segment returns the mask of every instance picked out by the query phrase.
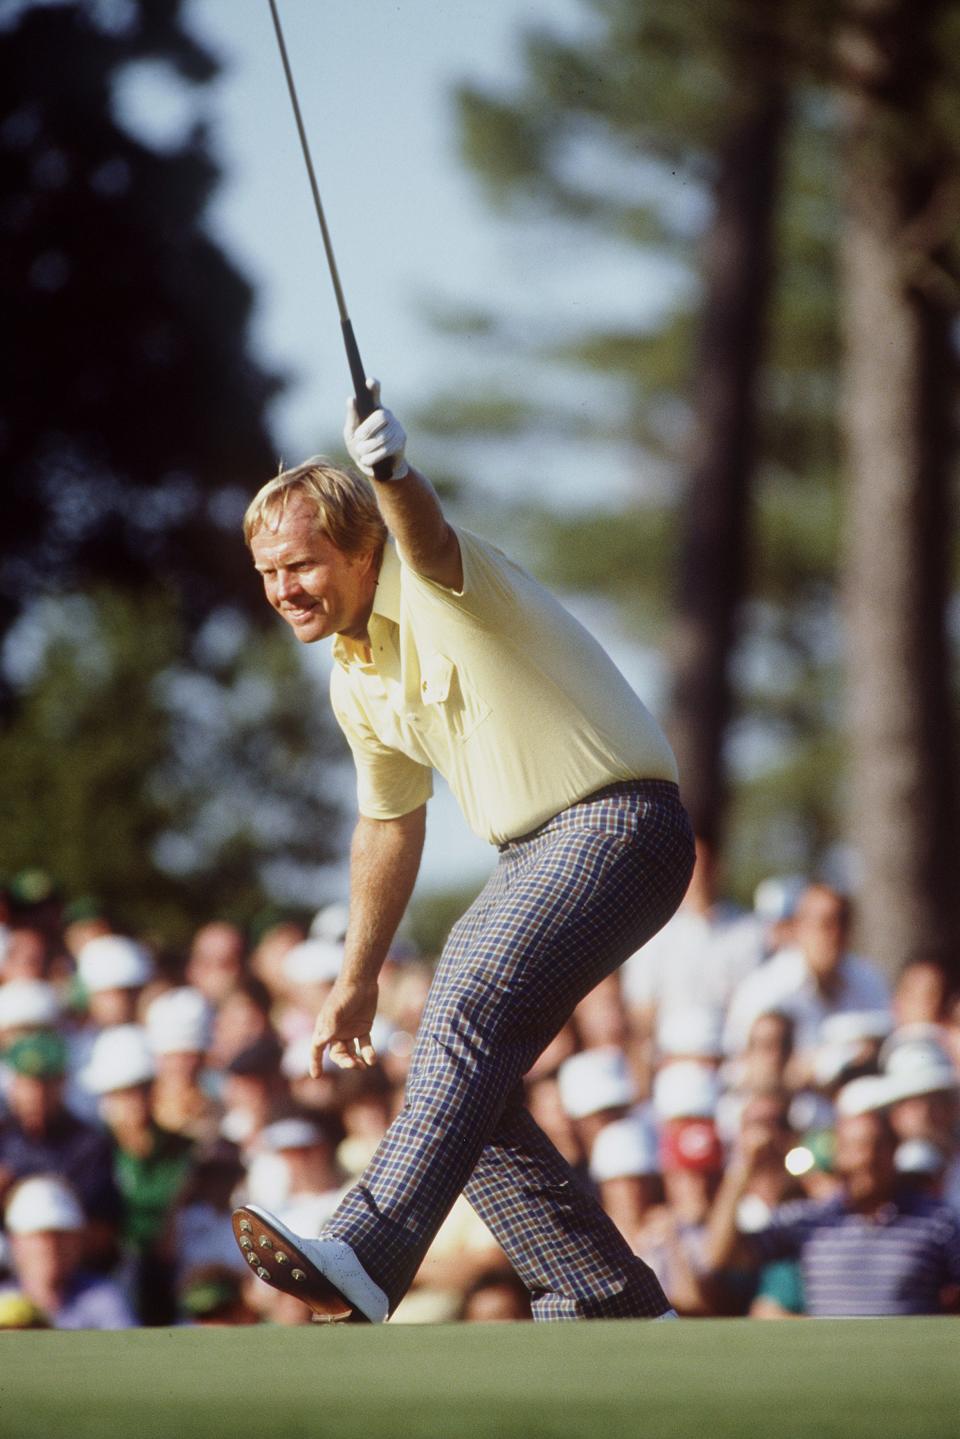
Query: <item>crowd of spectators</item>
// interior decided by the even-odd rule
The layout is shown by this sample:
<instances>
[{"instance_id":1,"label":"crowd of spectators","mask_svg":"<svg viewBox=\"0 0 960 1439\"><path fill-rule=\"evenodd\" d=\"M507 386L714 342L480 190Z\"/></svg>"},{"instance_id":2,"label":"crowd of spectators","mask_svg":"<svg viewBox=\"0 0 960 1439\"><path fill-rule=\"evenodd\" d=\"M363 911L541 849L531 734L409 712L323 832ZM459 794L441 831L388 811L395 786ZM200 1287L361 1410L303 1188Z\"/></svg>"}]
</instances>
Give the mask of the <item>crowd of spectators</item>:
<instances>
[{"instance_id":1,"label":"crowd of spectators","mask_svg":"<svg viewBox=\"0 0 960 1439\"><path fill-rule=\"evenodd\" d=\"M850 951L850 903L827 885L790 878L765 881L747 912L719 898L716 855L700 842L696 870L683 906L664 930L585 1000L527 1077L527 1098L535 1118L641 1256L655 1269L680 1315L773 1317L960 1312L960 995L937 965L914 961L891 984L869 960ZM313 1020L338 971L346 922L344 905L326 905L308 926L279 920L251 941L236 925L216 919L200 928L180 961L114 929L94 905L68 907L44 893L4 903L0 925L0 1327L117 1328L139 1325L309 1323L309 1309L259 1282L234 1244L229 1215L237 1202L262 1203L298 1233L315 1234L369 1159L403 1099L405 1075L431 975L430 961L399 945L383 969L374 1069L308 1073ZM451 1211L394 1323L529 1319L530 1299L489 1232L461 1197Z\"/></svg>"}]
</instances>

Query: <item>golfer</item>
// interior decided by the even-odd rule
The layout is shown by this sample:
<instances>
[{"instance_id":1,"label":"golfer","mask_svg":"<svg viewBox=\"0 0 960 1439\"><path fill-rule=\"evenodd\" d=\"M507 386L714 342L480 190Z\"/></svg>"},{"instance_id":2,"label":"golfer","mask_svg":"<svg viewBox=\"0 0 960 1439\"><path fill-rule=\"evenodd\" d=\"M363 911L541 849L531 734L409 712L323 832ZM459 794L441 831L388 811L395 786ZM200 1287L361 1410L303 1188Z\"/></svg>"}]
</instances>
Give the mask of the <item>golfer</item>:
<instances>
[{"instance_id":1,"label":"golfer","mask_svg":"<svg viewBox=\"0 0 960 1439\"><path fill-rule=\"evenodd\" d=\"M256 1205L235 1212L234 1233L261 1279L306 1301L320 1318L383 1322L400 1302L457 1195L463 1190L529 1289L536 1319L659 1317L672 1313L661 1286L531 1118L523 1103L522 1078L588 992L658 930L679 906L692 870L694 841L677 790L675 760L658 726L601 647L548 592L493 545L447 522L431 484L404 460L406 434L390 411L379 407L360 425L351 401L344 440L362 478L314 458L263 486L248 508L243 528L268 599L303 644L333 636L332 707L355 758L359 816L351 847L349 926L341 972L315 1023L313 1061L315 1072L326 1049L339 1067L371 1066L378 975L418 874L433 769L444 775L472 829L500 850L489 884L449 934L422 1017L402 1111L319 1238L295 1235ZM372 481L375 464L392 478Z\"/></svg>"}]
</instances>

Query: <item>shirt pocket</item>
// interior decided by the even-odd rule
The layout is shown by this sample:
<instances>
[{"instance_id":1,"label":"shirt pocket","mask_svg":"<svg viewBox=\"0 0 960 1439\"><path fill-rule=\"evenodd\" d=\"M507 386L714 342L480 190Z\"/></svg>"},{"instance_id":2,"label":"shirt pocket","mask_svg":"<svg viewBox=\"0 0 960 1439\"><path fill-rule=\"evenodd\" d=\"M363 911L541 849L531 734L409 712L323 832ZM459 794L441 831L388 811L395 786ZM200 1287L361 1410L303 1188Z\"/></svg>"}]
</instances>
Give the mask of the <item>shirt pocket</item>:
<instances>
[{"instance_id":1,"label":"shirt pocket","mask_svg":"<svg viewBox=\"0 0 960 1439\"><path fill-rule=\"evenodd\" d=\"M422 670L421 697L427 715L436 718L451 734L464 741L490 713L490 707L464 677L456 664L445 655L437 653L428 657Z\"/></svg>"}]
</instances>

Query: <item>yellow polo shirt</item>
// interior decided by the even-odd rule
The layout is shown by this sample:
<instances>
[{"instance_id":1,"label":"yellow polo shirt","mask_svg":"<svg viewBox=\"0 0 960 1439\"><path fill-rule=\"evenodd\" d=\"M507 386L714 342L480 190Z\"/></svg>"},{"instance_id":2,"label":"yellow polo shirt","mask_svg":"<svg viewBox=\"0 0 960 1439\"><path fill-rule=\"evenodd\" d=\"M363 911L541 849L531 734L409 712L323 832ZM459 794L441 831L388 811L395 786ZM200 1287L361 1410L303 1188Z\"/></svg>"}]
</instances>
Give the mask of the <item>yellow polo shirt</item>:
<instances>
[{"instance_id":1,"label":"yellow polo shirt","mask_svg":"<svg viewBox=\"0 0 960 1439\"><path fill-rule=\"evenodd\" d=\"M464 530L457 530L463 562L463 590L457 593L419 575L401 562L393 545L386 545L369 626L370 659L361 644L339 635L334 641L331 704L356 760L359 813L375 819L396 818L417 808L431 796L433 768L445 777L473 831L494 844L522 835L577 800L614 781L645 778L677 780L675 760L662 731L600 645L547 590L497 548Z\"/></svg>"}]
</instances>

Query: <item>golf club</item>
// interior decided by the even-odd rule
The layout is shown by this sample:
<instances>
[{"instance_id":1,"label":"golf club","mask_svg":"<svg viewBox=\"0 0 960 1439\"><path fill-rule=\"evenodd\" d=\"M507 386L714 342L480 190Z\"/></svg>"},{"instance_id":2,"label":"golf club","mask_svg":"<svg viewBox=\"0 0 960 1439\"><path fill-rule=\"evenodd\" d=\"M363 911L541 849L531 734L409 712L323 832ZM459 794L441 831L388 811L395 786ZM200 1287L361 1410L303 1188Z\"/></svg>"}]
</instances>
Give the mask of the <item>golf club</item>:
<instances>
[{"instance_id":1,"label":"golf club","mask_svg":"<svg viewBox=\"0 0 960 1439\"><path fill-rule=\"evenodd\" d=\"M374 411L374 398L366 383L365 372L348 312L323 208L284 37L276 0L268 0L279 49L322 236L323 244L339 312L342 334L352 380L357 411L360 421L365 419ZM374 467L375 477L382 480L391 479L393 460L383 460Z\"/></svg>"}]
</instances>

